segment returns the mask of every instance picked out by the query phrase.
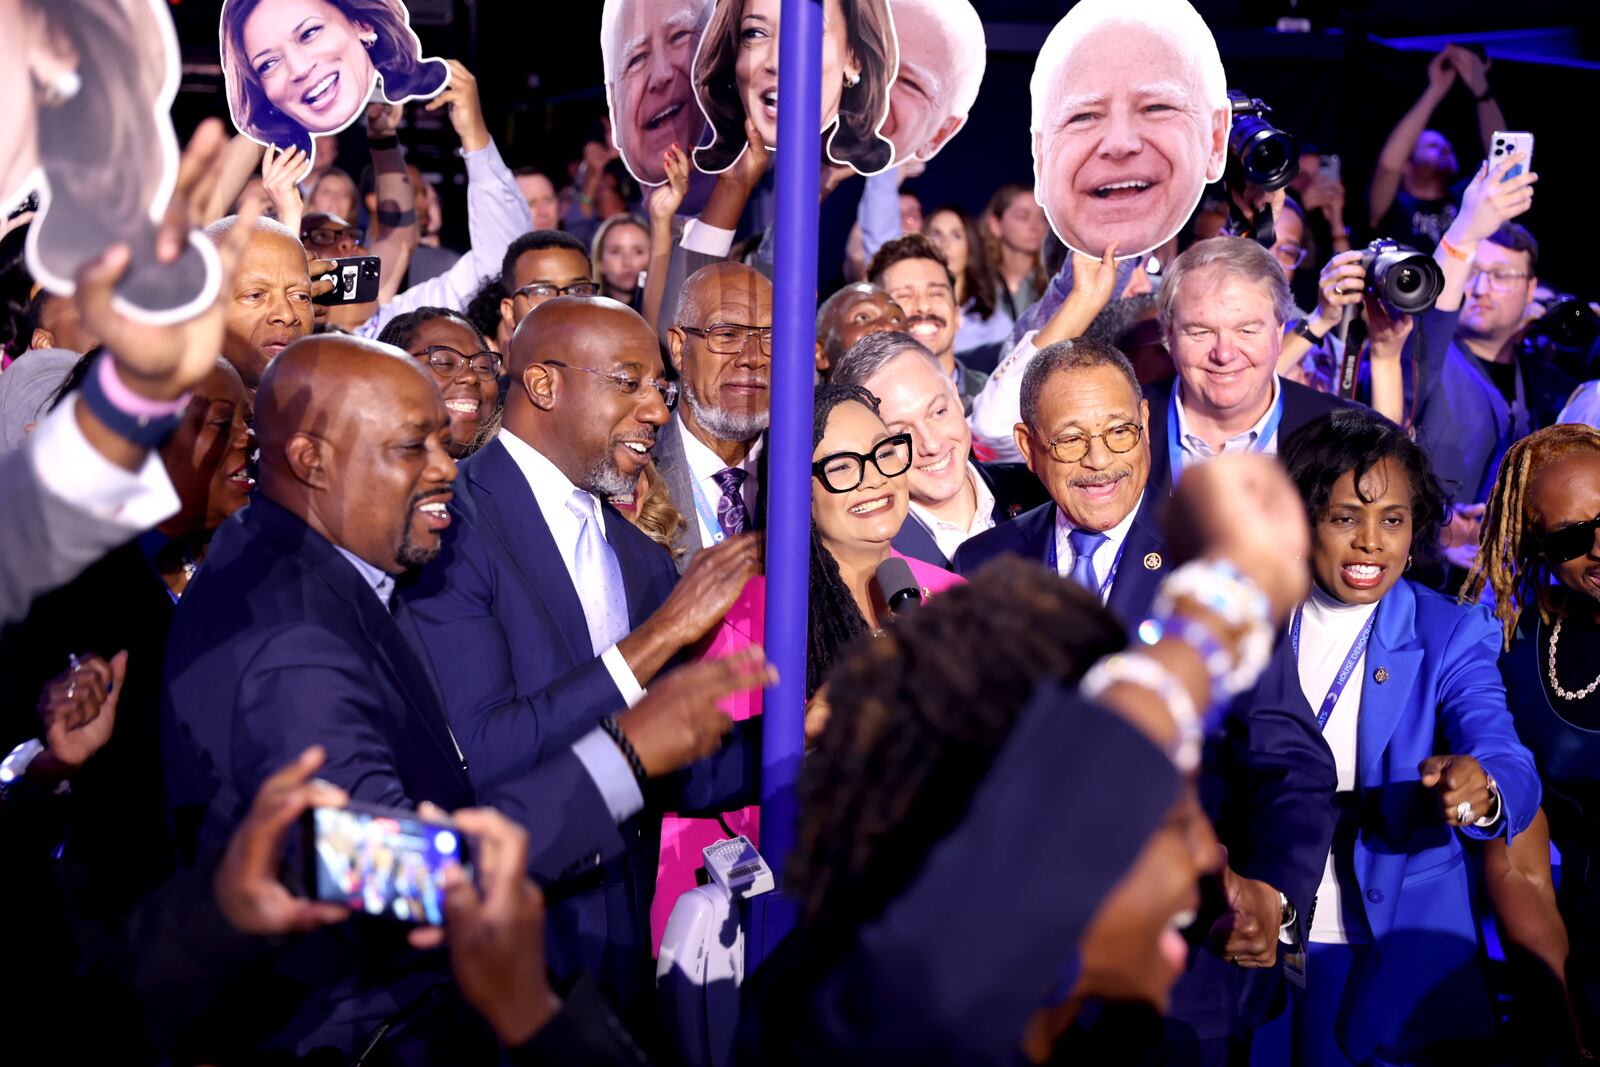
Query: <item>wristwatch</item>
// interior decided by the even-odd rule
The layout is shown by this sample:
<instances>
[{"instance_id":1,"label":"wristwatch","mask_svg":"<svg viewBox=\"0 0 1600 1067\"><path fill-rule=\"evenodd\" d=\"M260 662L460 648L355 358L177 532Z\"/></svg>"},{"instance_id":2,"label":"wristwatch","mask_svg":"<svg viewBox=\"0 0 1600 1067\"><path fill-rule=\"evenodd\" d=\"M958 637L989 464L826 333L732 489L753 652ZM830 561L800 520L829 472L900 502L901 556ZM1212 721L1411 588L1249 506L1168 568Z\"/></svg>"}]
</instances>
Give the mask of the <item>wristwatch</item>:
<instances>
[{"instance_id":1,"label":"wristwatch","mask_svg":"<svg viewBox=\"0 0 1600 1067\"><path fill-rule=\"evenodd\" d=\"M1280 891L1278 894L1280 903L1280 928L1289 927L1296 921L1297 915L1295 908L1284 893Z\"/></svg>"},{"instance_id":2,"label":"wristwatch","mask_svg":"<svg viewBox=\"0 0 1600 1067\"><path fill-rule=\"evenodd\" d=\"M1313 331L1306 320L1300 320L1293 328L1293 332L1306 340L1314 347L1318 347L1322 344L1325 335L1319 335Z\"/></svg>"}]
</instances>

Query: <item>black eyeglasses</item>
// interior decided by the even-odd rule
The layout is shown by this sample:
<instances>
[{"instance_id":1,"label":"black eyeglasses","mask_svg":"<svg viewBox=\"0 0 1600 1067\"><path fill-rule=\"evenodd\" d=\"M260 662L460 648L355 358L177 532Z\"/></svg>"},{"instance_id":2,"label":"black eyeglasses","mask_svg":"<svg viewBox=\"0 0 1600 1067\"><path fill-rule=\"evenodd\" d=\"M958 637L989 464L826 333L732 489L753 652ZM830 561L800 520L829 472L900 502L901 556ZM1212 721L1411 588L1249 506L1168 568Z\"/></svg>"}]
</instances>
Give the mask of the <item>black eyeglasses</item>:
<instances>
[{"instance_id":1,"label":"black eyeglasses","mask_svg":"<svg viewBox=\"0 0 1600 1067\"><path fill-rule=\"evenodd\" d=\"M756 338L762 354L771 355L773 346L772 327L755 327L738 324L714 324L708 328L680 327L686 332L704 338L709 351L717 354L728 355L742 353L752 336Z\"/></svg>"},{"instance_id":2,"label":"black eyeglasses","mask_svg":"<svg viewBox=\"0 0 1600 1067\"><path fill-rule=\"evenodd\" d=\"M1066 434L1050 440L1048 446L1053 457L1058 461L1066 463L1078 462L1087 455L1094 440L1102 440L1109 451L1116 454L1122 454L1132 450L1140 442L1143 426L1135 423L1124 423L1112 427L1100 434L1085 435L1079 434Z\"/></svg>"},{"instance_id":3,"label":"black eyeglasses","mask_svg":"<svg viewBox=\"0 0 1600 1067\"><path fill-rule=\"evenodd\" d=\"M564 295L591 296L599 293L599 285L592 281L579 281L566 286L560 286L544 282L534 282L516 289L511 296L521 296L531 299L548 299Z\"/></svg>"},{"instance_id":4,"label":"black eyeglasses","mask_svg":"<svg viewBox=\"0 0 1600 1067\"><path fill-rule=\"evenodd\" d=\"M624 374L613 374L582 367L575 367L560 361L543 361L542 365L575 370L592 375L608 382L618 391L629 396L637 396L641 387L647 384L655 388L668 408L672 408L676 404L679 393L678 384L660 379L646 379L634 378Z\"/></svg>"},{"instance_id":5,"label":"black eyeglasses","mask_svg":"<svg viewBox=\"0 0 1600 1067\"><path fill-rule=\"evenodd\" d=\"M886 438L878 443L870 453L866 454L845 451L829 454L814 462L812 471L830 493L840 494L850 492L859 487L865 479L866 465L870 462L884 477L895 478L907 472L912 464L912 437L910 433L899 433Z\"/></svg>"},{"instance_id":6,"label":"black eyeglasses","mask_svg":"<svg viewBox=\"0 0 1600 1067\"><path fill-rule=\"evenodd\" d=\"M345 240L355 245L364 244L365 232L354 228L320 227L303 232L302 238L306 243L323 247L334 246Z\"/></svg>"},{"instance_id":7,"label":"black eyeglasses","mask_svg":"<svg viewBox=\"0 0 1600 1067\"><path fill-rule=\"evenodd\" d=\"M1541 550L1551 564L1558 565L1588 554L1593 549L1597 532L1600 528L1600 517L1591 520L1563 527L1557 530L1540 535L1538 539Z\"/></svg>"},{"instance_id":8,"label":"black eyeglasses","mask_svg":"<svg viewBox=\"0 0 1600 1067\"><path fill-rule=\"evenodd\" d=\"M488 351L465 354L449 346L441 345L431 345L414 354L425 361L436 374L445 379L452 379L460 373L462 367L469 364L475 375L481 380L491 380L498 376L501 363L499 355Z\"/></svg>"}]
</instances>

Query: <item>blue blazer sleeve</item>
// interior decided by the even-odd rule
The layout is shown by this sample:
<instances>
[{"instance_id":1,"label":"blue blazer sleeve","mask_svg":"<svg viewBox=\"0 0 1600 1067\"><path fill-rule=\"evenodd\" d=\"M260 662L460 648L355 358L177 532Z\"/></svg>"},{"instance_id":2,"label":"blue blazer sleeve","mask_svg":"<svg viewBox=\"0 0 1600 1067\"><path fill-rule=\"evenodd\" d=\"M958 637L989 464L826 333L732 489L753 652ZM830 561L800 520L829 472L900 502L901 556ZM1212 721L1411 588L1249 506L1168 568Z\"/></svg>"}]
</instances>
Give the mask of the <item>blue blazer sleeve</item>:
<instances>
[{"instance_id":1,"label":"blue blazer sleeve","mask_svg":"<svg viewBox=\"0 0 1600 1067\"><path fill-rule=\"evenodd\" d=\"M1439 681L1439 719L1444 738L1443 753L1472 755L1496 781L1501 796L1502 818L1490 828L1464 827L1460 832L1473 838L1513 837L1527 828L1541 802L1542 788L1531 752L1518 739L1498 665L1503 631L1481 604L1462 614L1446 644Z\"/></svg>"},{"instance_id":2,"label":"blue blazer sleeve","mask_svg":"<svg viewBox=\"0 0 1600 1067\"><path fill-rule=\"evenodd\" d=\"M1048 686L1035 696L974 796L964 818L932 851L913 882L879 918L861 931L855 949L811 991L806 1020L797 1027L815 1047L790 1057L790 1062L816 1062L824 1054L834 1066L912 1061L922 1064L1015 1063L1024 1026L1044 997L1074 965L1079 938L1104 897L1125 873L1170 809L1178 793L1179 777L1168 759L1125 721L1059 687Z\"/></svg>"},{"instance_id":3,"label":"blue blazer sleeve","mask_svg":"<svg viewBox=\"0 0 1600 1067\"><path fill-rule=\"evenodd\" d=\"M1442 385L1444 369L1460 312L1431 309L1417 319L1415 327L1405 349L1413 368L1414 385L1408 382L1408 388L1414 390L1413 407L1420 421L1432 401L1443 402ZM1440 411L1438 415L1447 416L1447 412Z\"/></svg>"},{"instance_id":4,"label":"blue blazer sleeve","mask_svg":"<svg viewBox=\"0 0 1600 1067\"><path fill-rule=\"evenodd\" d=\"M625 701L599 658L588 659L575 668L540 643L557 637L549 626L536 627L505 616L511 609L489 546L468 521L456 522L443 552L404 591L407 606L432 662L450 724L466 756L474 783L495 779L512 770L538 762L544 752L564 749L594 727L603 716L625 710ZM540 689L519 693L514 657L546 657L551 665L532 671L554 679ZM515 650L510 643L513 633L522 639Z\"/></svg>"}]
</instances>

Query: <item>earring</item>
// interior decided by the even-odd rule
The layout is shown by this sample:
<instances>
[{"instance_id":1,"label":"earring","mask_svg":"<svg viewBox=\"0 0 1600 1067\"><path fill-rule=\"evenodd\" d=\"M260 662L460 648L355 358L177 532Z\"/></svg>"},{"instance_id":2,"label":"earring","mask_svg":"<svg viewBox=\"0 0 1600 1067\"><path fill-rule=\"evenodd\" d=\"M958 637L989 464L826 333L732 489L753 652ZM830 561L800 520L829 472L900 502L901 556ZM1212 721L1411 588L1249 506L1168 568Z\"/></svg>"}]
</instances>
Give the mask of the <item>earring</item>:
<instances>
[{"instance_id":1,"label":"earring","mask_svg":"<svg viewBox=\"0 0 1600 1067\"><path fill-rule=\"evenodd\" d=\"M1409 570L1412 566L1413 562L1413 558L1410 554L1408 556L1406 564L1406 569Z\"/></svg>"},{"instance_id":2,"label":"earring","mask_svg":"<svg viewBox=\"0 0 1600 1067\"><path fill-rule=\"evenodd\" d=\"M370 49L374 47L378 41L378 36L376 32L371 32L359 36L358 39L366 49Z\"/></svg>"},{"instance_id":3,"label":"earring","mask_svg":"<svg viewBox=\"0 0 1600 1067\"><path fill-rule=\"evenodd\" d=\"M858 74L853 74L847 71L844 80L846 88L855 88L860 82L862 77Z\"/></svg>"},{"instance_id":4,"label":"earring","mask_svg":"<svg viewBox=\"0 0 1600 1067\"><path fill-rule=\"evenodd\" d=\"M58 107L77 96L82 88L82 79L76 70L68 68L63 70L54 77L48 85L42 87L42 101L45 106L51 108Z\"/></svg>"}]
</instances>

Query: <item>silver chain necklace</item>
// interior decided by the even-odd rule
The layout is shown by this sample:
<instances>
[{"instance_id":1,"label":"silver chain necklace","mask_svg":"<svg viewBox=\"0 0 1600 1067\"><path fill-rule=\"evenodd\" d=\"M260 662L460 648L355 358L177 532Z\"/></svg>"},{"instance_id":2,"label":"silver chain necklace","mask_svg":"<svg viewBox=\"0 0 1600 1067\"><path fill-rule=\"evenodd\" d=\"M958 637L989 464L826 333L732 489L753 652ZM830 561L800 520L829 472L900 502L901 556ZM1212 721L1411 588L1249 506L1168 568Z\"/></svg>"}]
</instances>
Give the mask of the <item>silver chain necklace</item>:
<instances>
[{"instance_id":1,"label":"silver chain necklace","mask_svg":"<svg viewBox=\"0 0 1600 1067\"><path fill-rule=\"evenodd\" d=\"M1600 675L1582 689L1574 692L1564 689L1557 680L1556 667L1556 653L1562 622L1558 619L1551 634L1547 664L1547 676L1553 692L1565 701L1576 701L1586 699L1600 687Z\"/></svg>"}]
</instances>

